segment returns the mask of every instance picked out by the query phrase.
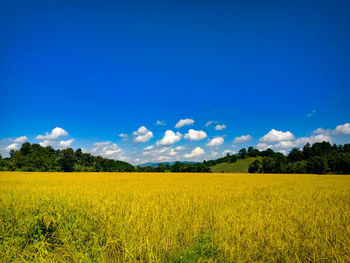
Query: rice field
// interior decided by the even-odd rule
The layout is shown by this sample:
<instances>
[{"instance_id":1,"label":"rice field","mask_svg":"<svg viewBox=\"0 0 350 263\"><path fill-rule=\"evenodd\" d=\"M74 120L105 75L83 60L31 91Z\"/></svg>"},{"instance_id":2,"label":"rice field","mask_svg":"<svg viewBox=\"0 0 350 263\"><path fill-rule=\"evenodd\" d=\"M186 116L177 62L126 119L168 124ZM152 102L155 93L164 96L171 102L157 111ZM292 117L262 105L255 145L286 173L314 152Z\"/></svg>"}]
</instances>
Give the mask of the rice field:
<instances>
[{"instance_id":1,"label":"rice field","mask_svg":"<svg viewBox=\"0 0 350 263\"><path fill-rule=\"evenodd\" d=\"M5 262L350 262L350 176L342 175L212 174L130 173L44 173L0 172L0 261Z\"/></svg>"}]
</instances>

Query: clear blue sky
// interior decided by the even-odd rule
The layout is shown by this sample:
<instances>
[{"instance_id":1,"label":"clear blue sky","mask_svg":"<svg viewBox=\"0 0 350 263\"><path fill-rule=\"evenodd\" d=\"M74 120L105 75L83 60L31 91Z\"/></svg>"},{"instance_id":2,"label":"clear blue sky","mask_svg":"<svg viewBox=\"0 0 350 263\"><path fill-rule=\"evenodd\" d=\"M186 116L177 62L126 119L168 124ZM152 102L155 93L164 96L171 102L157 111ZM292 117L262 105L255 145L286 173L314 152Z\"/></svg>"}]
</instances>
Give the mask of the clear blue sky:
<instances>
[{"instance_id":1,"label":"clear blue sky","mask_svg":"<svg viewBox=\"0 0 350 263\"><path fill-rule=\"evenodd\" d=\"M25 136L32 143L44 142L35 138L58 127L69 133L56 137L52 135L46 143L58 148L61 141L75 139L60 146L69 145L74 148L83 147L88 151L114 158L121 158L134 163L159 160L200 160L222 155L225 150L237 151L242 147L264 143L282 151L288 152L289 148L276 145L282 141L297 144L297 139L316 141L325 138L336 143L346 143L350 141L347 124L350 120L350 1L50 1L1 1L0 16L0 124L1 154L5 153L18 137ZM168 130L181 133L179 141L165 145L157 144ZM131 134L144 125L152 134L147 142L136 142L137 134ZM184 137L190 129L206 132L206 137L195 141ZM179 119L193 119L195 124L174 128ZM225 140L220 146L208 146L209 140L219 136ZM272 128L283 133L270 133L278 139L262 139ZM234 138L250 134L251 139L238 143L233 142ZM154 145L149 155L144 154L144 147ZM213 128L218 124L225 124L226 128L218 131ZM93 143L111 141L103 147ZM154 125L157 120L164 121L167 125ZM207 121L219 121L206 128ZM311 132L321 127L325 130L318 133ZM289 130L294 137L283 137ZM120 133L128 134L127 138L118 137ZM12 148L20 147L21 139Z\"/></svg>"}]
</instances>

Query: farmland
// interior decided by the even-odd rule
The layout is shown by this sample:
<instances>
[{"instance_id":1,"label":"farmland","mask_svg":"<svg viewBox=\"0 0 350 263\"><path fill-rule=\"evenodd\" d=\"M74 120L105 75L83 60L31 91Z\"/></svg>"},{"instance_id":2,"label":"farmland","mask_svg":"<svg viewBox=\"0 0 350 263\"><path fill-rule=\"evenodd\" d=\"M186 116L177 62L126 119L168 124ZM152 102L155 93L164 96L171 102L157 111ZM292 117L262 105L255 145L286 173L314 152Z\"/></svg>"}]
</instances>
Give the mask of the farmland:
<instances>
[{"instance_id":1,"label":"farmland","mask_svg":"<svg viewBox=\"0 0 350 263\"><path fill-rule=\"evenodd\" d=\"M256 262L284 262L327 261L350 262L350 176L344 175L221 174L132 173L50 173L0 172L0 261L69 262Z\"/></svg>"}]
</instances>

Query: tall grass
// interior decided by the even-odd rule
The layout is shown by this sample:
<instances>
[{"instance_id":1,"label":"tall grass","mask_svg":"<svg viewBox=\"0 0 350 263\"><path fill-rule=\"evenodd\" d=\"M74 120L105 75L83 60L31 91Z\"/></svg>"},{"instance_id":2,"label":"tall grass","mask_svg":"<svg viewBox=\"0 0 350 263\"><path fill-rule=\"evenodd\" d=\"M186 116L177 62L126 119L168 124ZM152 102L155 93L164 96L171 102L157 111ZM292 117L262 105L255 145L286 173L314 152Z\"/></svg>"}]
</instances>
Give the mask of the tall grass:
<instances>
[{"instance_id":1,"label":"tall grass","mask_svg":"<svg viewBox=\"0 0 350 263\"><path fill-rule=\"evenodd\" d=\"M0 261L59 262L303 262L307 261L318 262L350 262L350 176L342 175L301 175L193 174L79 173L26 173L2 172L0 176Z\"/></svg>"}]
</instances>

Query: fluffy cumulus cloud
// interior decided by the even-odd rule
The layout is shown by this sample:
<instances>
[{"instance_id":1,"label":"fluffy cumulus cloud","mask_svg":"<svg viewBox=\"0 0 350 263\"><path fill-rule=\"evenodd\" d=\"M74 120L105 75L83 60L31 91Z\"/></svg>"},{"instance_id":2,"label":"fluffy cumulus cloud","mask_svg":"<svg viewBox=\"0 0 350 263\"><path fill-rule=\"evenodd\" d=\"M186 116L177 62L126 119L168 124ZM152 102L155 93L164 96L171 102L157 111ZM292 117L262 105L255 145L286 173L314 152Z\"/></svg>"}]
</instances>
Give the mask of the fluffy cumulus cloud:
<instances>
[{"instance_id":1,"label":"fluffy cumulus cloud","mask_svg":"<svg viewBox=\"0 0 350 263\"><path fill-rule=\"evenodd\" d=\"M164 121L157 120L155 124L155 125L159 125L162 126L166 125L166 122Z\"/></svg>"},{"instance_id":2,"label":"fluffy cumulus cloud","mask_svg":"<svg viewBox=\"0 0 350 263\"><path fill-rule=\"evenodd\" d=\"M216 137L212 139L206 144L209 147L216 147L222 145L224 141L224 138L222 137Z\"/></svg>"},{"instance_id":3,"label":"fluffy cumulus cloud","mask_svg":"<svg viewBox=\"0 0 350 263\"><path fill-rule=\"evenodd\" d=\"M194 120L192 119L181 119L175 126L175 128L180 128L187 125L192 125L194 124Z\"/></svg>"},{"instance_id":4,"label":"fluffy cumulus cloud","mask_svg":"<svg viewBox=\"0 0 350 263\"><path fill-rule=\"evenodd\" d=\"M176 132L176 133L171 130L167 130L164 135L164 136L161 140L157 142L157 145L171 145L181 140L182 136L182 134L178 132Z\"/></svg>"},{"instance_id":5,"label":"fluffy cumulus cloud","mask_svg":"<svg viewBox=\"0 0 350 263\"><path fill-rule=\"evenodd\" d=\"M273 147L273 145L265 143L259 143L256 147L258 150L263 151L270 148L271 150Z\"/></svg>"},{"instance_id":6,"label":"fluffy cumulus cloud","mask_svg":"<svg viewBox=\"0 0 350 263\"><path fill-rule=\"evenodd\" d=\"M148 130L145 126L142 126L138 128L138 130L133 132L134 137L135 135L134 142L140 143L147 142L154 137L152 131Z\"/></svg>"},{"instance_id":7,"label":"fluffy cumulus cloud","mask_svg":"<svg viewBox=\"0 0 350 263\"><path fill-rule=\"evenodd\" d=\"M13 143L9 145L4 149L8 151L13 150L17 150L18 148L18 143Z\"/></svg>"},{"instance_id":8,"label":"fluffy cumulus cloud","mask_svg":"<svg viewBox=\"0 0 350 263\"><path fill-rule=\"evenodd\" d=\"M296 146L295 143L294 143L291 141L282 141L277 144L273 146L275 147L273 148L280 149L286 149L291 148Z\"/></svg>"},{"instance_id":9,"label":"fluffy cumulus cloud","mask_svg":"<svg viewBox=\"0 0 350 263\"><path fill-rule=\"evenodd\" d=\"M332 143L332 139L330 135L326 134L321 134L317 135L308 137L303 137L299 138L296 140L295 141L296 146L302 147L303 146L307 143L310 143L311 145L318 142L322 142L324 141Z\"/></svg>"},{"instance_id":10,"label":"fluffy cumulus cloud","mask_svg":"<svg viewBox=\"0 0 350 263\"><path fill-rule=\"evenodd\" d=\"M204 131L191 129L188 131L189 132L185 134L184 138L189 140L194 141L201 140L207 137L207 135Z\"/></svg>"},{"instance_id":11,"label":"fluffy cumulus cloud","mask_svg":"<svg viewBox=\"0 0 350 263\"><path fill-rule=\"evenodd\" d=\"M140 159L139 163L154 162L163 162L174 161L178 159L178 152L177 150L167 146L163 146L161 147L157 147L149 148L146 152L145 149L142 153L143 157L144 158Z\"/></svg>"},{"instance_id":12,"label":"fluffy cumulus cloud","mask_svg":"<svg viewBox=\"0 0 350 263\"><path fill-rule=\"evenodd\" d=\"M190 152L192 153L186 154L183 156L186 158L192 158L205 154L204 150L200 147L197 147Z\"/></svg>"},{"instance_id":13,"label":"fluffy cumulus cloud","mask_svg":"<svg viewBox=\"0 0 350 263\"><path fill-rule=\"evenodd\" d=\"M12 142L17 143L22 143L26 141L27 141L28 138L26 136L22 136L20 137L19 137L13 140L15 141Z\"/></svg>"},{"instance_id":14,"label":"fluffy cumulus cloud","mask_svg":"<svg viewBox=\"0 0 350 263\"><path fill-rule=\"evenodd\" d=\"M104 157L107 158L119 160L126 160L126 158L127 157L123 156L123 152L121 148L116 144L111 142L112 141L108 141L104 142L97 142L93 144L94 148L90 151L93 155L97 156L99 155Z\"/></svg>"},{"instance_id":15,"label":"fluffy cumulus cloud","mask_svg":"<svg viewBox=\"0 0 350 263\"><path fill-rule=\"evenodd\" d=\"M63 129L59 127L55 127L51 132L46 132L45 135L40 135L36 136L37 141L38 140L42 140L39 144L43 147L51 146L53 147L66 148L70 147L71 143L75 140L74 139L64 140L60 140L60 137L68 136L68 132Z\"/></svg>"},{"instance_id":16,"label":"fluffy cumulus cloud","mask_svg":"<svg viewBox=\"0 0 350 263\"><path fill-rule=\"evenodd\" d=\"M219 130L218 131L222 130L226 128L226 125L224 124L221 125L219 124L215 126L215 130Z\"/></svg>"},{"instance_id":17,"label":"fluffy cumulus cloud","mask_svg":"<svg viewBox=\"0 0 350 263\"><path fill-rule=\"evenodd\" d=\"M235 137L234 139L234 143L239 143L251 140L252 138L252 136L250 135L241 135L243 136Z\"/></svg>"},{"instance_id":18,"label":"fluffy cumulus cloud","mask_svg":"<svg viewBox=\"0 0 350 263\"><path fill-rule=\"evenodd\" d=\"M219 121L207 121L207 124L206 122L205 127L209 127L210 125L219 123Z\"/></svg>"},{"instance_id":19,"label":"fluffy cumulus cloud","mask_svg":"<svg viewBox=\"0 0 350 263\"><path fill-rule=\"evenodd\" d=\"M35 138L38 140L49 140L47 141L53 140L57 140L59 137L64 136L68 136L68 132L63 129L59 127L55 127L50 133L48 132L45 133L45 135L39 135Z\"/></svg>"},{"instance_id":20,"label":"fluffy cumulus cloud","mask_svg":"<svg viewBox=\"0 0 350 263\"><path fill-rule=\"evenodd\" d=\"M342 125L338 125L334 131L335 134L350 134L350 123L346 123Z\"/></svg>"},{"instance_id":21,"label":"fluffy cumulus cloud","mask_svg":"<svg viewBox=\"0 0 350 263\"><path fill-rule=\"evenodd\" d=\"M273 129L268 133L261 138L260 137L260 142L267 143L285 141L289 141L294 139L294 136L290 131L284 132Z\"/></svg>"},{"instance_id":22,"label":"fluffy cumulus cloud","mask_svg":"<svg viewBox=\"0 0 350 263\"><path fill-rule=\"evenodd\" d=\"M66 148L71 147L69 146L73 143L74 139L69 139L71 140L63 140L59 142L59 147L62 148Z\"/></svg>"}]
</instances>

